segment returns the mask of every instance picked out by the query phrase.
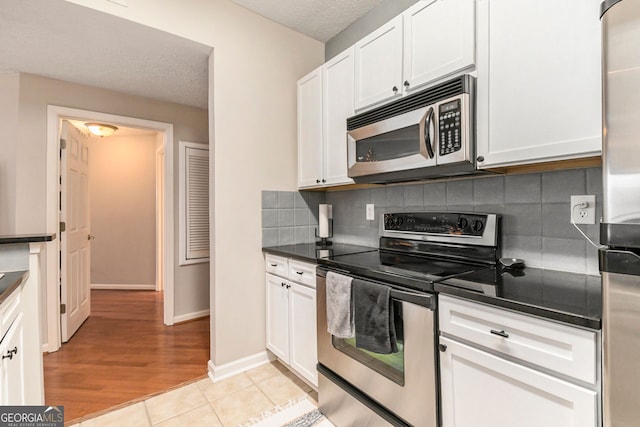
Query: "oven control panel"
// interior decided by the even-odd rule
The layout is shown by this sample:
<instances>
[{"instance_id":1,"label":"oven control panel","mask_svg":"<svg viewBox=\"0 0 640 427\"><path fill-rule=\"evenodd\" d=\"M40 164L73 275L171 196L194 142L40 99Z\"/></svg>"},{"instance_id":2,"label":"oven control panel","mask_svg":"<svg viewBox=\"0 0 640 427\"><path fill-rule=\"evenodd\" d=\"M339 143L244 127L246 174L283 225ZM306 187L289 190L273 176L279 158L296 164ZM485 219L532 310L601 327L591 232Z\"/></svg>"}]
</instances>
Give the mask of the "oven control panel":
<instances>
[{"instance_id":1,"label":"oven control panel","mask_svg":"<svg viewBox=\"0 0 640 427\"><path fill-rule=\"evenodd\" d=\"M383 227L384 231L393 231L409 233L445 235L452 236L483 236L486 227L488 214L455 213L416 212L418 213L390 213L384 214L383 220L384 222Z\"/></svg>"}]
</instances>

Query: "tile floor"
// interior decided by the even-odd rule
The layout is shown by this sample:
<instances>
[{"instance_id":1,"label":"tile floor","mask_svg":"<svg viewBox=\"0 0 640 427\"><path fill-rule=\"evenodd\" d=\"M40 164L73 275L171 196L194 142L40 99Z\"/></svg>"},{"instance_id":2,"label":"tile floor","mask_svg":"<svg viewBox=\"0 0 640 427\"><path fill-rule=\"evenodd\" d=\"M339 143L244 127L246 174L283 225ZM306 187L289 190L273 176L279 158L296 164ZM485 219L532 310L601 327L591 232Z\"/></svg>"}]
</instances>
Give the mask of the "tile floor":
<instances>
[{"instance_id":1,"label":"tile floor","mask_svg":"<svg viewBox=\"0 0 640 427\"><path fill-rule=\"evenodd\" d=\"M134 404L112 411L94 418L85 420L72 427L101 427L106 426L151 427L197 426L220 427L235 427L243 424L276 406L283 405L307 395L313 403L317 405L317 393L278 362L273 362L213 384L208 377Z\"/></svg>"}]
</instances>

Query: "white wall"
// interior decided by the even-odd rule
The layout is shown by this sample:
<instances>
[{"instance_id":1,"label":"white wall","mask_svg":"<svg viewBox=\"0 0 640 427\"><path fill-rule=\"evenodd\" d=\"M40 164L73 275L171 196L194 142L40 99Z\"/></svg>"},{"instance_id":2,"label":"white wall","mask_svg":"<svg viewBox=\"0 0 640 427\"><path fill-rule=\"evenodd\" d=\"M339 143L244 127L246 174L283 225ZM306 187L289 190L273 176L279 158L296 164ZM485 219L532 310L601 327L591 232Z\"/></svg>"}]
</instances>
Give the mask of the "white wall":
<instances>
[{"instance_id":1,"label":"white wall","mask_svg":"<svg viewBox=\"0 0 640 427\"><path fill-rule=\"evenodd\" d=\"M210 70L210 116L214 119L210 130L212 175L215 185L212 189L211 200L213 208L211 284L212 322L211 356L214 365L222 365L264 351L265 339L264 261L261 251L261 190L295 190L297 181L296 140L296 81L324 61L324 44L266 19L226 0L130 0L128 8L103 0L69 0L75 3L116 15L214 47L213 66ZM201 140L196 138L182 138L186 140Z\"/></svg>"},{"instance_id":2,"label":"white wall","mask_svg":"<svg viewBox=\"0 0 640 427\"><path fill-rule=\"evenodd\" d=\"M0 179L0 235L15 234L16 197L16 164L15 160L17 149L18 109L19 77L17 73L11 74L0 74Z\"/></svg>"},{"instance_id":3,"label":"white wall","mask_svg":"<svg viewBox=\"0 0 640 427\"><path fill-rule=\"evenodd\" d=\"M16 228L16 233L41 233L45 230L46 168L47 105L55 105L169 123L174 124L174 149L177 153L178 140L208 141L208 119L206 110L164 102L26 74L19 74L19 129L15 160L17 165ZM186 266L178 266L177 252L173 261L175 268L174 280L175 285L174 311L176 316L199 312L209 308L209 266L205 264ZM176 173L172 185L177 195L178 178ZM178 231L176 222L174 238L177 243ZM178 207L174 206L174 217L178 217ZM176 155L174 169L178 168Z\"/></svg>"},{"instance_id":4,"label":"white wall","mask_svg":"<svg viewBox=\"0 0 640 427\"><path fill-rule=\"evenodd\" d=\"M119 136L117 131L113 136L104 138L94 137L90 140L90 213L91 234L96 237L91 243L91 285L130 285L134 288L145 285L155 289L156 277L156 175L155 171L156 133L133 136Z\"/></svg>"}]
</instances>

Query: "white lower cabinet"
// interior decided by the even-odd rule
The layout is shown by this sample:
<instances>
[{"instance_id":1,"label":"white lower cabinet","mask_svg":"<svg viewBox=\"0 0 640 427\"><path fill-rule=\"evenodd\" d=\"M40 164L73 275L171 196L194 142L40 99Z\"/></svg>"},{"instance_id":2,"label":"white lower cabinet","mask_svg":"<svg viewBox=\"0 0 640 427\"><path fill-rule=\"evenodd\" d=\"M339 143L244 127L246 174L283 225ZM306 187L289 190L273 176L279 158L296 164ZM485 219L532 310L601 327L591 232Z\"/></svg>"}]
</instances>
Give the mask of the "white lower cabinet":
<instances>
[{"instance_id":1,"label":"white lower cabinet","mask_svg":"<svg viewBox=\"0 0 640 427\"><path fill-rule=\"evenodd\" d=\"M577 342L584 341L585 332L592 335L594 344L598 335L593 332L480 304L440 295L440 359L442 427L596 427L600 425L600 375L597 371L592 384L590 372L577 372L566 368L554 355L546 359L537 359L545 327L549 327L546 342L549 353L554 354L554 347L563 348L566 359L572 359ZM580 346L580 359L593 359L593 367L596 371L597 349L595 345L591 348ZM554 333L558 327L575 331L578 338ZM591 370L592 363L576 362L585 371ZM531 331L525 324L526 319L532 319ZM524 349L527 345L531 346L531 358ZM543 360L538 365L530 360ZM480 312L485 312L486 316L479 316Z\"/></svg>"},{"instance_id":2,"label":"white lower cabinet","mask_svg":"<svg viewBox=\"0 0 640 427\"><path fill-rule=\"evenodd\" d=\"M24 333L22 312L13 323L0 343L0 354L2 358L0 368L0 405L25 405L25 380L24 375L26 367L24 361Z\"/></svg>"},{"instance_id":3,"label":"white lower cabinet","mask_svg":"<svg viewBox=\"0 0 640 427\"><path fill-rule=\"evenodd\" d=\"M440 344L445 345L447 350L440 353L443 427L597 427L598 393L570 383L450 339L440 337Z\"/></svg>"},{"instance_id":4,"label":"white lower cabinet","mask_svg":"<svg viewBox=\"0 0 640 427\"><path fill-rule=\"evenodd\" d=\"M267 265L266 282L266 347L281 361L286 364L298 375L304 379L310 384L317 387L317 375L316 366L317 362L315 265L268 254L266 258ZM283 264L288 264L289 268L282 268ZM273 274L276 270L280 275Z\"/></svg>"}]
</instances>

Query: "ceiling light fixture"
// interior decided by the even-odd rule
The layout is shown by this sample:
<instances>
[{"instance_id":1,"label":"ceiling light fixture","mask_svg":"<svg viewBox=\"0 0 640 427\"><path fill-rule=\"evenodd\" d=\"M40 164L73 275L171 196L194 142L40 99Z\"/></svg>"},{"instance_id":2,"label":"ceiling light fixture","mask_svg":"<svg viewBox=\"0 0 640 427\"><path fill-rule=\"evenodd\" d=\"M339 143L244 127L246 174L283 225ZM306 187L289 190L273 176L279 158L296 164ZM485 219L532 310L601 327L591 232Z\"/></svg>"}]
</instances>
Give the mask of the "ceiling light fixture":
<instances>
[{"instance_id":1,"label":"ceiling light fixture","mask_svg":"<svg viewBox=\"0 0 640 427\"><path fill-rule=\"evenodd\" d=\"M85 125L89 130L94 135L102 137L107 136L111 136L118 128L112 125L99 123L85 123Z\"/></svg>"}]
</instances>

